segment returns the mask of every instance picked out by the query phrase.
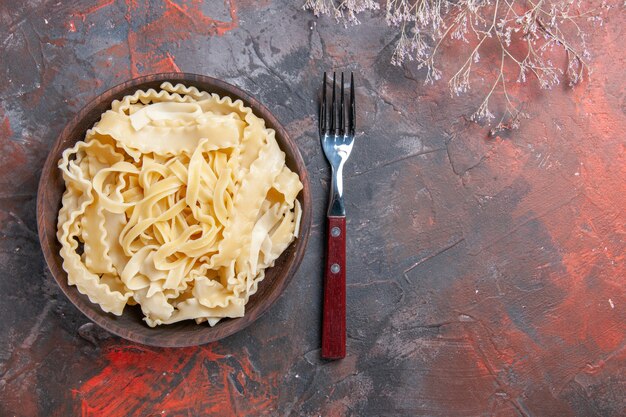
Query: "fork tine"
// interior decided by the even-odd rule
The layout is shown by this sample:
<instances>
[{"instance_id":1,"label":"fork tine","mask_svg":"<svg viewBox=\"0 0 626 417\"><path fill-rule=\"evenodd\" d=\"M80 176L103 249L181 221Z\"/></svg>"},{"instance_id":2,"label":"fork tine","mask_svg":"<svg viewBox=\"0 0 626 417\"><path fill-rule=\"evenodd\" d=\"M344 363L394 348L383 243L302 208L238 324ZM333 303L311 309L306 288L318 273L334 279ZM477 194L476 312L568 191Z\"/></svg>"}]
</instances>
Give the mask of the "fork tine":
<instances>
[{"instance_id":1,"label":"fork tine","mask_svg":"<svg viewBox=\"0 0 626 417\"><path fill-rule=\"evenodd\" d=\"M339 113L338 124L336 134L344 135L345 131L344 120L345 122L345 118L344 95L344 75L342 71L341 76L341 87L340 92L341 92Z\"/></svg>"},{"instance_id":2,"label":"fork tine","mask_svg":"<svg viewBox=\"0 0 626 417\"><path fill-rule=\"evenodd\" d=\"M354 135L356 126L355 105L354 77L352 72L351 74L350 91L350 104L348 118L348 135Z\"/></svg>"},{"instance_id":3,"label":"fork tine","mask_svg":"<svg viewBox=\"0 0 626 417\"><path fill-rule=\"evenodd\" d=\"M335 83L336 78L336 74L337 73L333 72L332 98L330 112L330 124L329 129L331 133L335 133L334 132L336 128L336 110L337 112L336 105L336 91L335 93L336 87L335 89L336 81Z\"/></svg>"},{"instance_id":4,"label":"fork tine","mask_svg":"<svg viewBox=\"0 0 626 417\"><path fill-rule=\"evenodd\" d=\"M326 134L327 128L327 104L326 100L327 80L326 82L327 76L326 72L324 72L323 79L323 83L322 100L320 105L319 120L319 129L320 135Z\"/></svg>"}]
</instances>

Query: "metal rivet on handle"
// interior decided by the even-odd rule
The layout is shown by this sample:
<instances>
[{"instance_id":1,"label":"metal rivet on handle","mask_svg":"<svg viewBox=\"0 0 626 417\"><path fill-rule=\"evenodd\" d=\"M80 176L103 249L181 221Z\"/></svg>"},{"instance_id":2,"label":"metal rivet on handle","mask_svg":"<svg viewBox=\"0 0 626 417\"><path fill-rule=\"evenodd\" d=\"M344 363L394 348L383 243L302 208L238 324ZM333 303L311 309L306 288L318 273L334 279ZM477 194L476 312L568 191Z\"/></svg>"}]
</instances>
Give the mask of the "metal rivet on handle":
<instances>
[{"instance_id":1,"label":"metal rivet on handle","mask_svg":"<svg viewBox=\"0 0 626 417\"><path fill-rule=\"evenodd\" d=\"M332 237L336 237L340 236L341 232L340 228L335 226L331 228L331 235Z\"/></svg>"},{"instance_id":2,"label":"metal rivet on handle","mask_svg":"<svg viewBox=\"0 0 626 417\"><path fill-rule=\"evenodd\" d=\"M340 272L340 267L339 265L335 263L336 264L332 264L330 269L333 274L336 274Z\"/></svg>"}]
</instances>

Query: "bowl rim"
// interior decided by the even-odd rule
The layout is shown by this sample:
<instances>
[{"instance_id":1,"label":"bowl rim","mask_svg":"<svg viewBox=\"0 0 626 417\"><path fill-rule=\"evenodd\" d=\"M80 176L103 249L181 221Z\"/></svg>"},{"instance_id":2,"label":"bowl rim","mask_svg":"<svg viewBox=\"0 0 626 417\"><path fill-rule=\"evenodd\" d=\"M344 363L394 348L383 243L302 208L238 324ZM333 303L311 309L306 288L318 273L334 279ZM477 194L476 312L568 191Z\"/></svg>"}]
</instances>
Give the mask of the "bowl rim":
<instances>
[{"instance_id":1,"label":"bowl rim","mask_svg":"<svg viewBox=\"0 0 626 417\"><path fill-rule=\"evenodd\" d=\"M210 76L184 72L164 72L136 77L118 84L92 97L67 123L52 143L43 166L38 184L36 212L39 241L47 267L58 286L73 305L90 320L116 336L141 344L160 347L184 347L200 345L223 339L244 329L264 314L282 295L296 273L302 261L309 237L312 220L312 204L310 192L310 183L307 169L296 142L291 138L283 126L269 109L249 93L234 85ZM54 252L48 244L48 234L46 230L45 201L48 192L46 179L53 166L57 164L56 150L64 139L75 129L86 116L105 101L111 102L120 96L121 92L133 86L140 90L142 84L167 81L180 82L193 87L198 82L206 83L227 92L233 97L239 98L256 113L261 112L263 118L276 132L281 150L285 151L285 145L295 161L300 179L304 186L302 192L302 214L298 238L290 244L295 246L295 251L284 272L284 277L259 307L239 318L232 318L240 324L217 334L214 330L220 323L213 327L206 327L207 332L201 332L183 340L148 336L137 334L112 320L111 312L100 316L89 309L97 304L82 300L76 287L72 285L62 286L61 279L67 281L67 273L61 268L59 272ZM75 141L84 139L80 137Z\"/></svg>"}]
</instances>

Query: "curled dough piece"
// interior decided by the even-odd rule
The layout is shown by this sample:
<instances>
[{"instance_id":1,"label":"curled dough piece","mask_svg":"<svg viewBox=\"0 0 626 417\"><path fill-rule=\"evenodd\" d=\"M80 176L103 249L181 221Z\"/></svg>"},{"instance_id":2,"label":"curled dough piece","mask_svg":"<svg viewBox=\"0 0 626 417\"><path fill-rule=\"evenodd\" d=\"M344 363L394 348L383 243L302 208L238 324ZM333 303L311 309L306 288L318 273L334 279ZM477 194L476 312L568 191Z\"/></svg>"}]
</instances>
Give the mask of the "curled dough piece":
<instances>
[{"instance_id":1,"label":"curled dough piece","mask_svg":"<svg viewBox=\"0 0 626 417\"><path fill-rule=\"evenodd\" d=\"M120 315L127 304L139 304L149 327L190 319L213 326L223 318L244 316L248 298L256 293L266 271L298 235L301 210L297 197L302 188L299 177L285 165L285 156L275 139L275 133L242 102L179 84L163 83L159 90L140 91L113 102L111 107L75 146L65 151L59 163L66 186L58 219L58 237L68 282L107 312Z\"/></svg>"}]
</instances>

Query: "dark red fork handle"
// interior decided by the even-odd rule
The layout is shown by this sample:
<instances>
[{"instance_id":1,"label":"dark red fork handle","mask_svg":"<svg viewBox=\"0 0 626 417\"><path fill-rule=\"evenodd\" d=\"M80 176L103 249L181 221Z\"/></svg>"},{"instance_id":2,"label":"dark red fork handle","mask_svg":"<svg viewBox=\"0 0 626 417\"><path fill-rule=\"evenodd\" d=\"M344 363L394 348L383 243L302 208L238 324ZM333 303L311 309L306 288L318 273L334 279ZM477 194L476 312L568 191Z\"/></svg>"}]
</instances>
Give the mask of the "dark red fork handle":
<instances>
[{"instance_id":1,"label":"dark red fork handle","mask_svg":"<svg viewBox=\"0 0 626 417\"><path fill-rule=\"evenodd\" d=\"M328 359L338 359L346 357L346 282L345 278L346 268L346 216L328 216L326 265L324 275L324 293L322 335L322 357Z\"/></svg>"}]
</instances>

